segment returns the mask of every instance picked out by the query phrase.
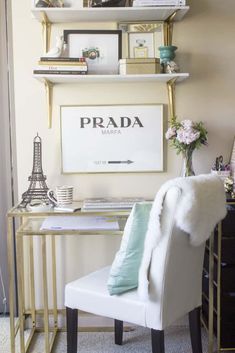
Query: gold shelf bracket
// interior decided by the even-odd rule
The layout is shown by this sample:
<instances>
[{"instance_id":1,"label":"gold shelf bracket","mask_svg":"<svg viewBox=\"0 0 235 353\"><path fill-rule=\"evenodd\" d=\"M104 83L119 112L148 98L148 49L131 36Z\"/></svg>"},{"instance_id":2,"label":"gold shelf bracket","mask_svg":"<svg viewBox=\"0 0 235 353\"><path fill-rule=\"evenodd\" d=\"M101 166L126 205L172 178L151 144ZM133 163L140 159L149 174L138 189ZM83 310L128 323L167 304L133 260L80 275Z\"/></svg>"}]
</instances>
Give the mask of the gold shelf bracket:
<instances>
[{"instance_id":1,"label":"gold shelf bracket","mask_svg":"<svg viewBox=\"0 0 235 353\"><path fill-rule=\"evenodd\" d=\"M48 128L51 128L52 126L52 110L53 92L53 88L54 84L48 80L46 79L44 79L44 83L46 91L46 98L47 108L48 124Z\"/></svg>"},{"instance_id":2,"label":"gold shelf bracket","mask_svg":"<svg viewBox=\"0 0 235 353\"><path fill-rule=\"evenodd\" d=\"M178 78L173 78L167 82L168 97L169 107L169 111L170 121L174 121L176 120L175 109L175 83L177 79Z\"/></svg>"},{"instance_id":3,"label":"gold shelf bracket","mask_svg":"<svg viewBox=\"0 0 235 353\"><path fill-rule=\"evenodd\" d=\"M164 44L165 46L172 45L173 29L173 25L174 19L178 11L177 9L176 11L164 21Z\"/></svg>"},{"instance_id":4,"label":"gold shelf bracket","mask_svg":"<svg viewBox=\"0 0 235 353\"><path fill-rule=\"evenodd\" d=\"M48 52L49 50L50 45L51 31L51 23L48 18L45 12L42 11L41 14L41 19L42 17L41 23L42 27L43 43L43 47L44 53Z\"/></svg>"}]
</instances>

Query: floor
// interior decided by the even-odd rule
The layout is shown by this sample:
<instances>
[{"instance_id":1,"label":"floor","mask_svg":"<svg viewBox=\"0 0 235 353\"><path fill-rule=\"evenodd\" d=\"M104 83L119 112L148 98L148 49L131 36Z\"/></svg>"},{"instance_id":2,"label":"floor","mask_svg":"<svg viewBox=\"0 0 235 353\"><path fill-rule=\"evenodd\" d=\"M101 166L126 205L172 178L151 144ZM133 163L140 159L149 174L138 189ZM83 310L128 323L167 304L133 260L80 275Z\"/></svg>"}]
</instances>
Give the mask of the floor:
<instances>
[{"instance_id":1,"label":"floor","mask_svg":"<svg viewBox=\"0 0 235 353\"><path fill-rule=\"evenodd\" d=\"M124 333L123 345L121 346L114 345L113 340L113 332L100 332L88 333L82 332L78 334L78 352L81 353L151 353L150 330L138 327L135 327L133 331ZM191 353L191 346L188 325L181 325L179 326L173 326L166 330L165 343L166 353ZM0 353L10 353L9 326L9 318L0 318ZM66 353L66 333L60 333L57 338L53 349L53 353ZM31 346L30 353L45 353L44 346L43 334L38 334ZM203 328L202 332L203 352L207 353L207 337L206 332ZM17 352L19 352L18 337L17 339Z\"/></svg>"}]
</instances>

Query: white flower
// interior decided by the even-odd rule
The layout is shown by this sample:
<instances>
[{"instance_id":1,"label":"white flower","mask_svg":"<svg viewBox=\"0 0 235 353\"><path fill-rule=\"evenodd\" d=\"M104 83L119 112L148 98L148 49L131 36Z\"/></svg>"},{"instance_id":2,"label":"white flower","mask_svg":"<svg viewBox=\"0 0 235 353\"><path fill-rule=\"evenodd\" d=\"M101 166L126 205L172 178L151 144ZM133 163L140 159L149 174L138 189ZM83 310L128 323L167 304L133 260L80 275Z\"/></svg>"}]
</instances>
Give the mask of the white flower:
<instances>
[{"instance_id":1,"label":"white flower","mask_svg":"<svg viewBox=\"0 0 235 353\"><path fill-rule=\"evenodd\" d=\"M173 127L169 127L165 135L166 139L170 139L175 136L176 136L176 128L175 127L171 128Z\"/></svg>"},{"instance_id":2,"label":"white flower","mask_svg":"<svg viewBox=\"0 0 235 353\"><path fill-rule=\"evenodd\" d=\"M226 184L229 185L233 185L233 178L231 177L227 177L224 181L225 186Z\"/></svg>"},{"instance_id":3,"label":"white flower","mask_svg":"<svg viewBox=\"0 0 235 353\"><path fill-rule=\"evenodd\" d=\"M187 129L182 128L178 130L176 138L179 142L184 144L188 145L197 140L200 136L200 132L196 131L195 130L191 128L187 128Z\"/></svg>"},{"instance_id":4,"label":"white flower","mask_svg":"<svg viewBox=\"0 0 235 353\"><path fill-rule=\"evenodd\" d=\"M181 125L184 127L182 128L189 129L193 127L193 122L190 120L185 120L181 121Z\"/></svg>"}]
</instances>

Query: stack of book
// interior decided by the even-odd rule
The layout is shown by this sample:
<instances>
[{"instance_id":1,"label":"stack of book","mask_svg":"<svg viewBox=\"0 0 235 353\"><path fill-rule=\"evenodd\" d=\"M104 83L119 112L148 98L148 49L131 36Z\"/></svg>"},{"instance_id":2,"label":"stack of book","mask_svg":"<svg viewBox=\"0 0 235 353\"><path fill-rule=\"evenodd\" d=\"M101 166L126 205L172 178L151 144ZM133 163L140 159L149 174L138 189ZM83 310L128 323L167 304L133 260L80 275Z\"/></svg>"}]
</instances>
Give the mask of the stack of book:
<instances>
[{"instance_id":1,"label":"stack of book","mask_svg":"<svg viewBox=\"0 0 235 353\"><path fill-rule=\"evenodd\" d=\"M82 210L85 211L89 211L98 210L102 211L111 210L130 210L136 202L142 202L146 200L142 198L93 198L91 199L85 199L83 202Z\"/></svg>"},{"instance_id":2,"label":"stack of book","mask_svg":"<svg viewBox=\"0 0 235 353\"><path fill-rule=\"evenodd\" d=\"M185 6L186 4L186 0L133 0L133 7L149 7L166 6Z\"/></svg>"},{"instance_id":3,"label":"stack of book","mask_svg":"<svg viewBox=\"0 0 235 353\"><path fill-rule=\"evenodd\" d=\"M87 74L88 70L86 59L82 57L81 58L63 57L56 58L50 57L41 57L39 62L38 63L38 67L32 72L35 74L44 74L65 75L82 75Z\"/></svg>"}]
</instances>

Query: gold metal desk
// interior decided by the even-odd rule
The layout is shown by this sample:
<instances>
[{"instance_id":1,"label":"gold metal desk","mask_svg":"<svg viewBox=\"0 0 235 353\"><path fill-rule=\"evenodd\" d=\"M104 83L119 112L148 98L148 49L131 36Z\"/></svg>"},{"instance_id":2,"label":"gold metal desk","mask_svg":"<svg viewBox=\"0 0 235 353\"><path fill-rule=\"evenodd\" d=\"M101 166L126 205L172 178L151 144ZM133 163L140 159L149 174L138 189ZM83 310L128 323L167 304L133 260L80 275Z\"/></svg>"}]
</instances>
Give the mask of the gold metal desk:
<instances>
[{"instance_id":1,"label":"gold metal desk","mask_svg":"<svg viewBox=\"0 0 235 353\"><path fill-rule=\"evenodd\" d=\"M58 314L60 311L57 307L56 265L56 258L55 243L57 234L61 236L78 235L122 235L124 224L130 212L121 210L94 212L84 212L80 211L72 212L64 212L51 210L47 212L30 212L24 209L17 208L17 206L8 211L8 257L9 279L9 299L10 319L11 353L15 353L15 341L17 333L19 333L20 341L20 353L26 353L28 350L35 332L42 330L37 325L36 318L40 311L36 309L35 302L34 252L33 236L40 237L42 264L43 286L43 304L44 308L41 312L44 318L44 325L43 329L45 336L45 353L51 352L56 335L59 330L58 323ZM120 225L120 230L44 230L40 230L41 224L46 217L55 216L72 216L76 217L83 216L92 216L97 216L117 217ZM24 239L27 238L29 243L29 250L27 254L29 263L29 283L30 291L29 295L30 301L30 309L26 311L25 304L25 287L24 254ZM50 258L52 269L52 278L53 308L49 310L48 301L48 285L47 262L48 260L46 239L50 238L51 246L51 251ZM18 297L16 298L18 306L18 320L15 319L14 301L15 285L15 273L14 268L16 268L17 283L18 289ZM25 340L24 332L26 318L31 318L31 328L29 337ZM53 315L53 326L49 325L49 315ZM16 265L14 262L14 243L16 254ZM14 223L16 225L15 238L14 235Z\"/></svg>"}]
</instances>

